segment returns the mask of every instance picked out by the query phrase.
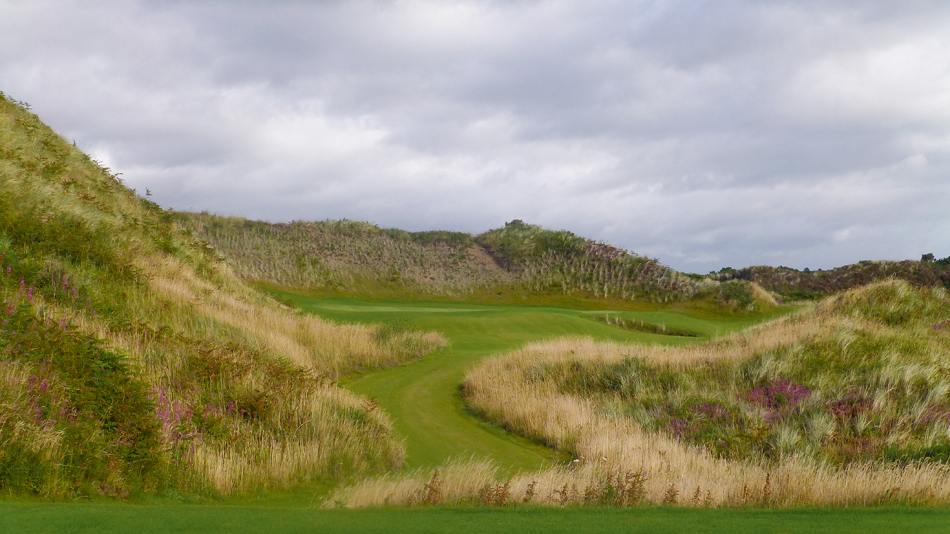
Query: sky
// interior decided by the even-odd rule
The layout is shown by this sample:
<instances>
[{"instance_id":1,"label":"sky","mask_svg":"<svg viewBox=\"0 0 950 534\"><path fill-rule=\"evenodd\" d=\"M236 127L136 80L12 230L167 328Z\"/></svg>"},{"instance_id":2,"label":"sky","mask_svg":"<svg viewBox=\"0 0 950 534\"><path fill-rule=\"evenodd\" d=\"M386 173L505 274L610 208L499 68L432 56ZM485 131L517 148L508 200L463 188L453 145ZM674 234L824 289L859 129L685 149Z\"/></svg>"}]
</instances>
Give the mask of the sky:
<instances>
[{"instance_id":1,"label":"sky","mask_svg":"<svg viewBox=\"0 0 950 534\"><path fill-rule=\"evenodd\" d=\"M480 233L517 219L619 246L682 271L704 273L726 267L768 265L826 269L863 260L950 257L950 1L529 0L386 0L264 1L0 0L0 91L27 104L50 126L164 207L274 221L350 219L413 231L436 229Z\"/></svg>"}]
</instances>

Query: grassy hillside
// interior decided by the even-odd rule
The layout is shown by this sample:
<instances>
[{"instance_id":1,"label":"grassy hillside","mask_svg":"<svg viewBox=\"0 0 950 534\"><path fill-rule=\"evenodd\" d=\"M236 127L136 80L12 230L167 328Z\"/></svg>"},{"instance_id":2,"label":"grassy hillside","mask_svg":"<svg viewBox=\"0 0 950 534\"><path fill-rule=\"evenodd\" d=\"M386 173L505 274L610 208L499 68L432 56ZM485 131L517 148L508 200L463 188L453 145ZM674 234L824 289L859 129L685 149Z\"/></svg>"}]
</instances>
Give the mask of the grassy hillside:
<instances>
[{"instance_id":1,"label":"grassy hillside","mask_svg":"<svg viewBox=\"0 0 950 534\"><path fill-rule=\"evenodd\" d=\"M551 231L515 220L503 227L477 236L475 240L512 273L522 285L533 291L549 291L567 293L582 292L600 297L659 302L683 301L712 292L711 286L719 285L687 277L650 259L617 248L587 240L567 231Z\"/></svg>"},{"instance_id":2,"label":"grassy hillside","mask_svg":"<svg viewBox=\"0 0 950 534\"><path fill-rule=\"evenodd\" d=\"M889 278L900 278L920 287L950 286L950 258L915 261L866 261L825 271L800 271L785 267L756 266L739 269L726 268L706 276L679 273L656 260L577 236L571 232L550 230L516 220L477 236L456 232L407 232L396 229L383 229L367 222L339 221L272 223L200 213L178 213L177 218L199 238L214 246L243 278L279 288L290 288L321 296L349 296L369 298L444 298L491 303L521 303L584 305L635 303L669 304L688 302L717 311L770 311L776 298L788 301L813 300Z\"/></svg>"},{"instance_id":3,"label":"grassy hillside","mask_svg":"<svg viewBox=\"0 0 950 534\"><path fill-rule=\"evenodd\" d=\"M892 278L905 280L919 287L936 287L943 286L950 289L950 257L937 260L930 255L921 261L865 261L825 271L801 271L785 267L756 266L739 269L726 268L717 273L711 274L710 278L721 281L730 281L741 280L754 282L760 286L786 300L813 300L858 287Z\"/></svg>"},{"instance_id":4,"label":"grassy hillside","mask_svg":"<svg viewBox=\"0 0 950 534\"><path fill-rule=\"evenodd\" d=\"M56 135L23 105L0 95L0 380L0 492L65 497L90 494L125 496L139 492L167 491L217 495L338 479L353 473L386 470L401 464L403 451L392 436L388 419L359 398L335 386L336 378L352 371L388 365L414 358L444 345L442 337L387 328L337 325L295 312L244 284L216 254L181 228L173 215L125 187L117 176Z\"/></svg>"},{"instance_id":5,"label":"grassy hillside","mask_svg":"<svg viewBox=\"0 0 950 534\"><path fill-rule=\"evenodd\" d=\"M365 222L340 221L271 223L206 214L182 213L177 215L185 226L220 252L243 278L277 288L289 288L319 296L421 299L444 298L487 303L528 303L602 307L606 302L615 307L693 302L722 311L769 311L776 304L767 293L744 281L719 282L682 274L661 265L655 260L588 240L567 231L553 231L516 221L477 236L462 233L441 231L412 233L393 229L383 229Z\"/></svg>"},{"instance_id":6,"label":"grassy hillside","mask_svg":"<svg viewBox=\"0 0 950 534\"><path fill-rule=\"evenodd\" d=\"M541 381L551 381L561 391L584 397L605 396L604 402L618 402L615 408L647 429L664 433L705 449L717 457L744 460L779 460L788 456L811 457L820 462L835 465L887 460L907 463L924 459L950 461L950 300L945 290L918 290L903 282L892 281L870 286L839 295L785 323L801 328L794 341L754 352L742 359L715 357L716 365L653 365L648 358L630 357L619 362L589 361L582 365L550 366ZM820 326L803 326L820 317Z\"/></svg>"},{"instance_id":7,"label":"grassy hillside","mask_svg":"<svg viewBox=\"0 0 950 534\"><path fill-rule=\"evenodd\" d=\"M326 295L381 297L396 296L414 292L438 295L462 295L510 281L512 277L495 263L468 234L447 232L427 232L413 233L392 229L382 229L366 222L336 221L281 223L276 224L207 214L179 213L182 223L216 248L244 278L285 287L303 289Z\"/></svg>"}]
</instances>

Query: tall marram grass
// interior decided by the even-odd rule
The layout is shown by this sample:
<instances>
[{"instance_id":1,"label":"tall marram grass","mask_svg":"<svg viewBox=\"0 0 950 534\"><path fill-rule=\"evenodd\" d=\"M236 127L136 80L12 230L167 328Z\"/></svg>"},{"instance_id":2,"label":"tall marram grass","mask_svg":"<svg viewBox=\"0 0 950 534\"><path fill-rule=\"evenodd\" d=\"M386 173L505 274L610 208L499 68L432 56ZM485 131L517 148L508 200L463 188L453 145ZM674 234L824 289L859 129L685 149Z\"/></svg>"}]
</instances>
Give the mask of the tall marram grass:
<instances>
[{"instance_id":1,"label":"tall marram grass","mask_svg":"<svg viewBox=\"0 0 950 534\"><path fill-rule=\"evenodd\" d=\"M828 270L802 271L786 267L755 266L738 269L727 268L715 273L711 273L709 278L722 282L739 280L753 282L787 300L814 300L850 289L892 278L902 279L920 287L945 287L950 289L950 257L939 260L921 261L906 260L902 261L864 261Z\"/></svg>"},{"instance_id":2,"label":"tall marram grass","mask_svg":"<svg viewBox=\"0 0 950 534\"><path fill-rule=\"evenodd\" d=\"M508 282L512 278L475 244L471 235L453 232L423 232L411 233L394 229L383 229L366 222L338 221L271 223L200 213L182 213L177 215L183 224L222 253L243 278L277 285L331 293L360 294L421 293L440 296L459 296Z\"/></svg>"},{"instance_id":3,"label":"tall marram grass","mask_svg":"<svg viewBox=\"0 0 950 534\"><path fill-rule=\"evenodd\" d=\"M577 457L571 466L499 481L483 466L453 467L451 480L441 472L442 503L479 503L481 494L466 488L504 487L507 504L526 502L553 505L613 504L619 480L635 481L639 498L626 504L675 504L689 506L838 506L894 503L950 505L950 473L946 452L950 437L950 300L943 289L916 289L904 282L890 281L842 294L789 317L703 344L677 348L628 346L574 338L536 344L485 363L465 377L465 403L487 419ZM418 473L410 478L373 480L344 490L334 498L343 505L418 504L434 474Z\"/></svg>"},{"instance_id":4,"label":"tall marram grass","mask_svg":"<svg viewBox=\"0 0 950 534\"><path fill-rule=\"evenodd\" d=\"M693 279L661 265L655 260L585 239L567 231L552 231L517 220L478 236L474 239L516 276L519 285L532 291L553 291L568 294L584 292L605 298L659 302L671 302L687 300L710 292L715 283Z\"/></svg>"},{"instance_id":5,"label":"tall marram grass","mask_svg":"<svg viewBox=\"0 0 950 534\"><path fill-rule=\"evenodd\" d=\"M0 95L0 376L0 491L58 497L97 494L125 497L140 491L224 495L264 488L288 488L302 482L335 480L355 474L385 471L402 465L402 446L393 438L388 418L370 403L337 387L336 380L343 374L405 361L444 345L445 340L436 334L388 332L372 327L336 325L293 311L243 283L212 249L179 226L174 215L128 189L114 174L56 135L23 105Z\"/></svg>"},{"instance_id":6,"label":"tall marram grass","mask_svg":"<svg viewBox=\"0 0 950 534\"><path fill-rule=\"evenodd\" d=\"M718 282L676 272L652 259L576 236L568 231L553 231L516 221L477 236L454 232L410 232L380 228L370 223L347 221L272 223L206 214L178 213L179 221L222 253L244 279L324 294L373 297L437 297L470 298L512 292L554 296L579 296L590 299L662 304L704 299L737 311L768 311L776 305L772 296L751 283L734 281Z\"/></svg>"}]
</instances>

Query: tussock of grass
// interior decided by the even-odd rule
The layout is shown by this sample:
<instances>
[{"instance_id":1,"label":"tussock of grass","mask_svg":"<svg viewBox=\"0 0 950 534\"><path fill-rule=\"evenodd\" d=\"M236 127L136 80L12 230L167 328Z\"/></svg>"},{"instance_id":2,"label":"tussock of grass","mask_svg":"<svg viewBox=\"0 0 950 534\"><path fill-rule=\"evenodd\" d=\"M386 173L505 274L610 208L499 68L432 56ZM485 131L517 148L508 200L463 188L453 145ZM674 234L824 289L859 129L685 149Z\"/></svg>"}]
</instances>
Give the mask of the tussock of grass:
<instances>
[{"instance_id":1,"label":"tussock of grass","mask_svg":"<svg viewBox=\"0 0 950 534\"><path fill-rule=\"evenodd\" d=\"M0 407L0 490L8 494L33 494L61 498L92 494L126 497L138 492L189 492L210 495L234 494L264 488L288 488L300 482L335 480L352 474L393 469L401 464L403 454L385 414L334 384L345 373L399 363L445 345L444 339L434 334L390 331L376 327L338 326L294 311L244 284L212 250L178 226L173 215L127 189L115 175L65 142L23 107L0 95L0 372L4 377Z\"/></svg>"}]
</instances>

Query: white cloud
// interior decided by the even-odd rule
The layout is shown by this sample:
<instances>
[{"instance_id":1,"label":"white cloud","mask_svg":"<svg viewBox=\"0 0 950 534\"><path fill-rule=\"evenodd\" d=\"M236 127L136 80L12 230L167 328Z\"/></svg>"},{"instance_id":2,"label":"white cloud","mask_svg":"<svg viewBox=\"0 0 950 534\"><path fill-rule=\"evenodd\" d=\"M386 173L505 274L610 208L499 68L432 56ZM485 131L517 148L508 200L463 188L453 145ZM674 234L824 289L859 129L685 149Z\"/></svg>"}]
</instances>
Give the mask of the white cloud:
<instances>
[{"instance_id":1,"label":"white cloud","mask_svg":"<svg viewBox=\"0 0 950 534\"><path fill-rule=\"evenodd\" d=\"M903 126L909 123L946 123L950 118L950 73L950 37L929 35L919 39L910 36L905 40L887 46L833 53L805 65L792 79L789 98L795 102L791 108L798 111L797 116L821 123L846 121L868 127L885 126Z\"/></svg>"}]
</instances>

